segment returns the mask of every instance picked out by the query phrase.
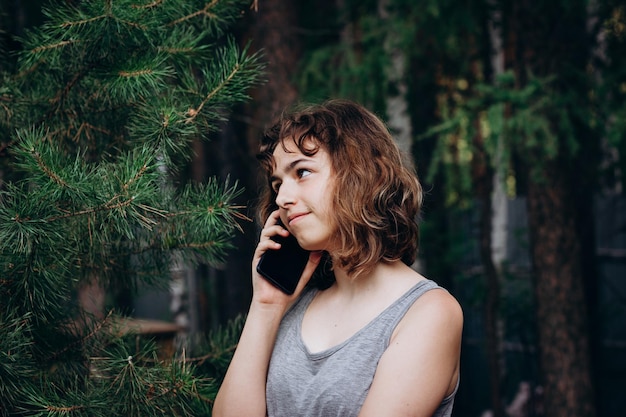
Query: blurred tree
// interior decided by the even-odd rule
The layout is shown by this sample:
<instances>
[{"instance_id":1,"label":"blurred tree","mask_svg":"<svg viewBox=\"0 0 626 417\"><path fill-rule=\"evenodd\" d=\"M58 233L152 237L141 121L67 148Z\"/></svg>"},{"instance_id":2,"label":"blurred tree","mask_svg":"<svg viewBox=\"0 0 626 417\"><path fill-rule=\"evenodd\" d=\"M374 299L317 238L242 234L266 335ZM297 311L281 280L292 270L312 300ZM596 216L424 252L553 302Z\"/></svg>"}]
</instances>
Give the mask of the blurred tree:
<instances>
[{"instance_id":1,"label":"blurred tree","mask_svg":"<svg viewBox=\"0 0 626 417\"><path fill-rule=\"evenodd\" d=\"M327 26L340 28L349 35L321 41L306 53L299 84L304 97L346 96L359 100L383 115L385 98L398 93L387 73L393 62L386 41L393 40L395 48L405 54L408 64L407 94L414 134L422 139L412 145L425 184L443 184L446 188L439 198L427 196L425 208L425 244L422 252L429 275L436 279L449 276L450 260L440 253L456 254L447 224L450 210L480 201L480 253L488 291L486 306L494 413L502 415L501 371L498 367L498 323L501 256L492 240L494 179L510 195L527 196L539 352L547 415L592 416L595 410L589 347L590 343L589 314L595 298L595 251L592 198L600 182L623 183L624 153L623 115L624 107L624 82L624 6L616 1L583 2L475 1L461 7L454 1L340 1L338 17ZM499 70L492 58L499 41L502 55ZM387 5L388 17L381 21L379 4ZM430 246L439 244L443 251L428 252ZM607 160L603 154L608 148L615 157ZM312 21L321 18L311 12ZM422 170L430 164L428 176Z\"/></svg>"},{"instance_id":2,"label":"blurred tree","mask_svg":"<svg viewBox=\"0 0 626 417\"><path fill-rule=\"evenodd\" d=\"M596 414L591 369L589 315L588 306L594 303L596 270L592 198L598 186L601 163L600 144L605 137L614 137L612 124L604 122L620 111L624 101L614 107L600 106L597 94L605 89L603 77L613 79L615 72L605 70L593 77L587 75L599 68L592 55L598 47L597 40L606 36L603 25L614 10L606 4L596 9L584 2L520 2L490 3L500 11L501 20L494 22L502 29L505 46L505 64L509 71L496 79L496 84L478 83L470 92L447 104L445 122L430 131L444 138L435 163L450 163L467 151L467 144L478 135L487 146L488 164L518 182L510 191L527 195L530 238L540 359L547 415L592 416ZM453 161L448 172L457 175L458 164ZM473 157L480 148L470 148Z\"/></svg>"},{"instance_id":3,"label":"blurred tree","mask_svg":"<svg viewBox=\"0 0 626 417\"><path fill-rule=\"evenodd\" d=\"M247 99L246 91L257 82L261 66L256 55L238 49L227 31L249 5L249 1L179 1L161 2L124 0L52 3L44 11L45 23L22 33L16 62L7 53L3 57L0 93L0 149L3 171L0 193L0 415L77 416L209 415L217 384L238 335L232 328L214 335L206 352L193 364L183 352L171 361L158 357L155 345L127 337L127 321L117 315L105 295L135 291L140 284L166 287L173 261L218 263L224 259L243 216L234 200L242 192L236 183L212 179L203 184L189 183L179 174L190 160L192 140L205 137L229 116L230 107ZM81 300L83 286L106 289L95 294L102 301ZM200 374L198 366L211 373Z\"/></svg>"}]
</instances>

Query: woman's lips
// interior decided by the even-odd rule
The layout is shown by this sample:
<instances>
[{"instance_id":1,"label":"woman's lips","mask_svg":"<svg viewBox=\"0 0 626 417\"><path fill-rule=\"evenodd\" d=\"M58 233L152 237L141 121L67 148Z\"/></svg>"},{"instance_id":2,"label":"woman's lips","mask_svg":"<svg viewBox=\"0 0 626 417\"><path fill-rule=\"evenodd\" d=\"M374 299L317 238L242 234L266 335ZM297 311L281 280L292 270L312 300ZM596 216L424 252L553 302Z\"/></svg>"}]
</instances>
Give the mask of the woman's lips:
<instances>
[{"instance_id":1,"label":"woman's lips","mask_svg":"<svg viewBox=\"0 0 626 417\"><path fill-rule=\"evenodd\" d=\"M297 221L307 215L309 213L296 213L298 214L290 215L288 218L288 223L291 224L293 223L291 222Z\"/></svg>"}]
</instances>

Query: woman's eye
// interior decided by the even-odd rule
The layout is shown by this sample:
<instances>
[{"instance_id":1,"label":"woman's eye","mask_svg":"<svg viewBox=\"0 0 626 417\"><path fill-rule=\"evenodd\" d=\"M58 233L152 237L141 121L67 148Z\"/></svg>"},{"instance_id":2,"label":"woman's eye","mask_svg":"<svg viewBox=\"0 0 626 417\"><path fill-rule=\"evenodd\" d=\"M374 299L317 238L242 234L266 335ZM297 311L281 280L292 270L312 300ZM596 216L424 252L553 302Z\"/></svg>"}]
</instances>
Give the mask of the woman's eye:
<instances>
[{"instance_id":1,"label":"woman's eye","mask_svg":"<svg viewBox=\"0 0 626 417\"><path fill-rule=\"evenodd\" d=\"M278 193L281 184L279 183L273 183L272 182L271 187L274 193Z\"/></svg>"},{"instance_id":2,"label":"woman's eye","mask_svg":"<svg viewBox=\"0 0 626 417\"><path fill-rule=\"evenodd\" d=\"M301 178L305 177L311 174L311 172L310 170L301 168L297 170L298 177Z\"/></svg>"}]
</instances>

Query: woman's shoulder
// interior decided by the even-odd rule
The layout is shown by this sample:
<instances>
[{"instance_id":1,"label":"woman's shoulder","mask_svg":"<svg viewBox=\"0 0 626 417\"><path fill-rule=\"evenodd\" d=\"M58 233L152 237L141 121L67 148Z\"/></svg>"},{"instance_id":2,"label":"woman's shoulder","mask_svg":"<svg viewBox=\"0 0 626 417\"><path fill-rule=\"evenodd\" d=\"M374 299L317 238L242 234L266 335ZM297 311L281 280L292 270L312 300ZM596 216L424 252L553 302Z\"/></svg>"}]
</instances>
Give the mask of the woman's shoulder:
<instances>
[{"instance_id":1,"label":"woman's shoulder","mask_svg":"<svg viewBox=\"0 0 626 417\"><path fill-rule=\"evenodd\" d=\"M459 303L451 293L431 280L423 278L417 283L430 288L418 297L399 324L397 331L401 332L406 329L411 332L418 328L420 332L427 332L436 331L441 328L446 328L448 332L461 334L463 324L463 312Z\"/></svg>"},{"instance_id":2,"label":"woman's shoulder","mask_svg":"<svg viewBox=\"0 0 626 417\"><path fill-rule=\"evenodd\" d=\"M389 272L388 278L393 278L386 281L385 296L396 298L401 294L413 294L414 301L399 324L396 333L408 327L413 329L417 328L421 331L425 331L434 326L445 326L460 332L463 324L463 313L460 305L454 296L446 289L437 284L437 282L424 276L412 268L396 264Z\"/></svg>"}]
</instances>

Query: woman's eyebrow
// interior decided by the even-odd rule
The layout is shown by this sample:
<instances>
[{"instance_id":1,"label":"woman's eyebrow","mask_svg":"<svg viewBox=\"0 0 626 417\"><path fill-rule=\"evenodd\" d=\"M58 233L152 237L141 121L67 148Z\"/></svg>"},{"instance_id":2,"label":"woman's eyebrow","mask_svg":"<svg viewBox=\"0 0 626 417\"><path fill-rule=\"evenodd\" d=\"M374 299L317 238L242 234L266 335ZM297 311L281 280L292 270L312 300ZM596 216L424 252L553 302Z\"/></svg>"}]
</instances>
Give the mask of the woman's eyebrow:
<instances>
[{"instance_id":1,"label":"woman's eyebrow","mask_svg":"<svg viewBox=\"0 0 626 417\"><path fill-rule=\"evenodd\" d=\"M289 174L290 172L294 170L297 165L301 162L306 162L311 160L308 158L299 158L289 163L285 169L283 170L285 175ZM272 183L281 179L275 175L271 175L269 179L271 184Z\"/></svg>"}]
</instances>

